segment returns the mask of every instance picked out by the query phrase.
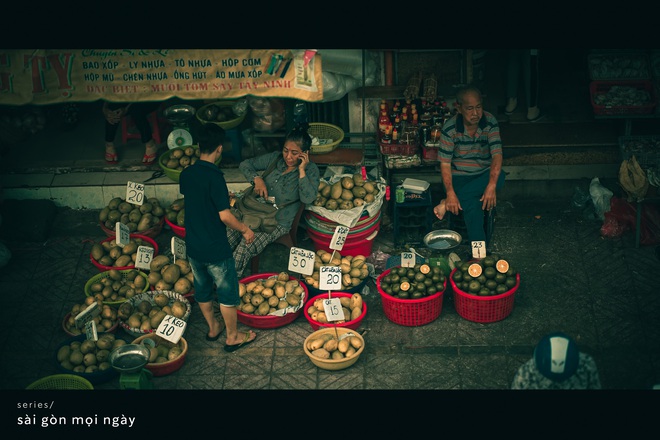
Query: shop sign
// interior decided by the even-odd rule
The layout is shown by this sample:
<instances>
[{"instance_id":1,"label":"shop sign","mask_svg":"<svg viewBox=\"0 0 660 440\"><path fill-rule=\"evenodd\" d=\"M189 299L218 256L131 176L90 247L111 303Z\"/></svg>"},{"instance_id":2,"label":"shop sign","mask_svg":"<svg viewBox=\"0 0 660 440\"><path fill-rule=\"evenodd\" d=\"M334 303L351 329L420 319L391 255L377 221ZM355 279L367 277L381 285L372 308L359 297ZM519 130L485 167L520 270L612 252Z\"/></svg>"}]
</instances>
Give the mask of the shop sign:
<instances>
[{"instance_id":1,"label":"shop sign","mask_svg":"<svg viewBox=\"0 0 660 440\"><path fill-rule=\"evenodd\" d=\"M19 105L30 104L39 105L70 102L92 102L100 99L119 102L161 101L175 97L186 100L205 100L234 99L248 95L278 98L293 98L310 102L323 100L321 55L311 50L224 49L0 49L0 104Z\"/></svg>"}]
</instances>

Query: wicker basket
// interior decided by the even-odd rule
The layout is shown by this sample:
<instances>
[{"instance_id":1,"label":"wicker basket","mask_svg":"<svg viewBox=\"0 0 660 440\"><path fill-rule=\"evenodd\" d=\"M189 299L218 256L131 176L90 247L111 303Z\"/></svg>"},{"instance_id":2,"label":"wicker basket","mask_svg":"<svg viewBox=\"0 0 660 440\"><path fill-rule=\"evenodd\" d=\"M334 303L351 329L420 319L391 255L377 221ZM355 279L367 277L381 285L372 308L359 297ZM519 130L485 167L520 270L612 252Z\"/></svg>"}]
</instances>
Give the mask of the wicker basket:
<instances>
[{"instance_id":1,"label":"wicker basket","mask_svg":"<svg viewBox=\"0 0 660 440\"><path fill-rule=\"evenodd\" d=\"M337 148L344 138L344 133L342 129L334 125L325 123L310 123L308 132L312 137L316 137L319 139L332 139L334 142L322 145L312 145L311 150L311 154L323 154L328 153Z\"/></svg>"},{"instance_id":2,"label":"wicker basket","mask_svg":"<svg viewBox=\"0 0 660 440\"><path fill-rule=\"evenodd\" d=\"M203 119L200 115L203 111L211 106L224 107L232 107L236 101L226 101L219 101L205 105L199 109L195 112L196 118L203 124L212 123L217 125L226 130L232 129L239 125L246 118L247 112L241 116L231 120L222 122L214 121L210 121Z\"/></svg>"},{"instance_id":3,"label":"wicker basket","mask_svg":"<svg viewBox=\"0 0 660 440\"><path fill-rule=\"evenodd\" d=\"M173 291L163 290L155 290L142 293L134 296L128 300L134 308L142 301L145 300L150 301L154 306L155 304L154 297L161 292L168 296L170 299L169 305L171 306L176 300L180 301L186 305L186 312L182 320L187 321L191 313L191 304L185 297ZM138 328L130 327L125 321L120 319L120 326L129 334L137 338L146 334L155 333L154 328L148 331L144 331Z\"/></svg>"},{"instance_id":4,"label":"wicker basket","mask_svg":"<svg viewBox=\"0 0 660 440\"><path fill-rule=\"evenodd\" d=\"M30 384L26 388L26 390L94 390L92 383L88 380L75 374L56 374L42 378Z\"/></svg>"}]
</instances>

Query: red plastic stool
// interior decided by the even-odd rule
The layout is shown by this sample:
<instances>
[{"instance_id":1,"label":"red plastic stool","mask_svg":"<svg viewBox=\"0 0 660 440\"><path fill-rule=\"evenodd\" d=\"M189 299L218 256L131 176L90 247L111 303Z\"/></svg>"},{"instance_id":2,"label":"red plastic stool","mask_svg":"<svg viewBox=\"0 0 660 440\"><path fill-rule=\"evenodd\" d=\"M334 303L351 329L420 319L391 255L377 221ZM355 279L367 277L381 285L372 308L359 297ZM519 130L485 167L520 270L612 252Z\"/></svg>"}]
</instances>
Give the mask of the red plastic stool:
<instances>
[{"instance_id":1,"label":"red plastic stool","mask_svg":"<svg viewBox=\"0 0 660 440\"><path fill-rule=\"evenodd\" d=\"M122 120L122 143L126 144L129 139L141 139L141 134L137 130L131 116L127 115ZM149 114L147 118L151 125L152 131L152 137L159 146L161 143L161 138L158 111L157 109Z\"/></svg>"}]
</instances>

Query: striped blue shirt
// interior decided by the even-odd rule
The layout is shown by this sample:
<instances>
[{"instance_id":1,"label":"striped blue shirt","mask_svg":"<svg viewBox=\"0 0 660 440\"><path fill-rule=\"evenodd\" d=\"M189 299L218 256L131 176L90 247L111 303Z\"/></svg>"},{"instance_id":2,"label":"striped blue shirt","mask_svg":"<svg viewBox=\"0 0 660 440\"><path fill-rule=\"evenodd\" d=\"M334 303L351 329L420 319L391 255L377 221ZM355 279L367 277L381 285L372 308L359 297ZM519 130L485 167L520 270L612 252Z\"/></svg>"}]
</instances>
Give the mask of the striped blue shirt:
<instances>
[{"instance_id":1,"label":"striped blue shirt","mask_svg":"<svg viewBox=\"0 0 660 440\"><path fill-rule=\"evenodd\" d=\"M452 169L452 174L479 174L489 169L492 161L492 156L502 154L502 145L499 127L497 120L491 113L484 111L477 128L474 137L466 133L463 117L460 113L455 115L446 121L441 131L441 144L438 152L438 156L441 163L451 163Z\"/></svg>"}]
</instances>

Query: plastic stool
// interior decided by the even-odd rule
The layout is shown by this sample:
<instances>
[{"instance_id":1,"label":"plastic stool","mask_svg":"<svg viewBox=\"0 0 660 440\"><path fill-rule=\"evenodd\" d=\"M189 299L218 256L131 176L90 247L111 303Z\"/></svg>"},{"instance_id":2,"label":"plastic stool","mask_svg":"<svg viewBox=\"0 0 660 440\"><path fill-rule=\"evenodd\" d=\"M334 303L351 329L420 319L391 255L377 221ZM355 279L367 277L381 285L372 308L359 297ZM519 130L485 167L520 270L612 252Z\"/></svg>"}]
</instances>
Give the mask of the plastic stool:
<instances>
[{"instance_id":1,"label":"plastic stool","mask_svg":"<svg viewBox=\"0 0 660 440\"><path fill-rule=\"evenodd\" d=\"M127 115L122 120L122 143L126 144L129 139L141 139L141 134L137 130L131 116ZM152 131L152 137L159 146L161 143L161 137L158 113L158 109L149 114L147 118L151 125Z\"/></svg>"}]
</instances>

